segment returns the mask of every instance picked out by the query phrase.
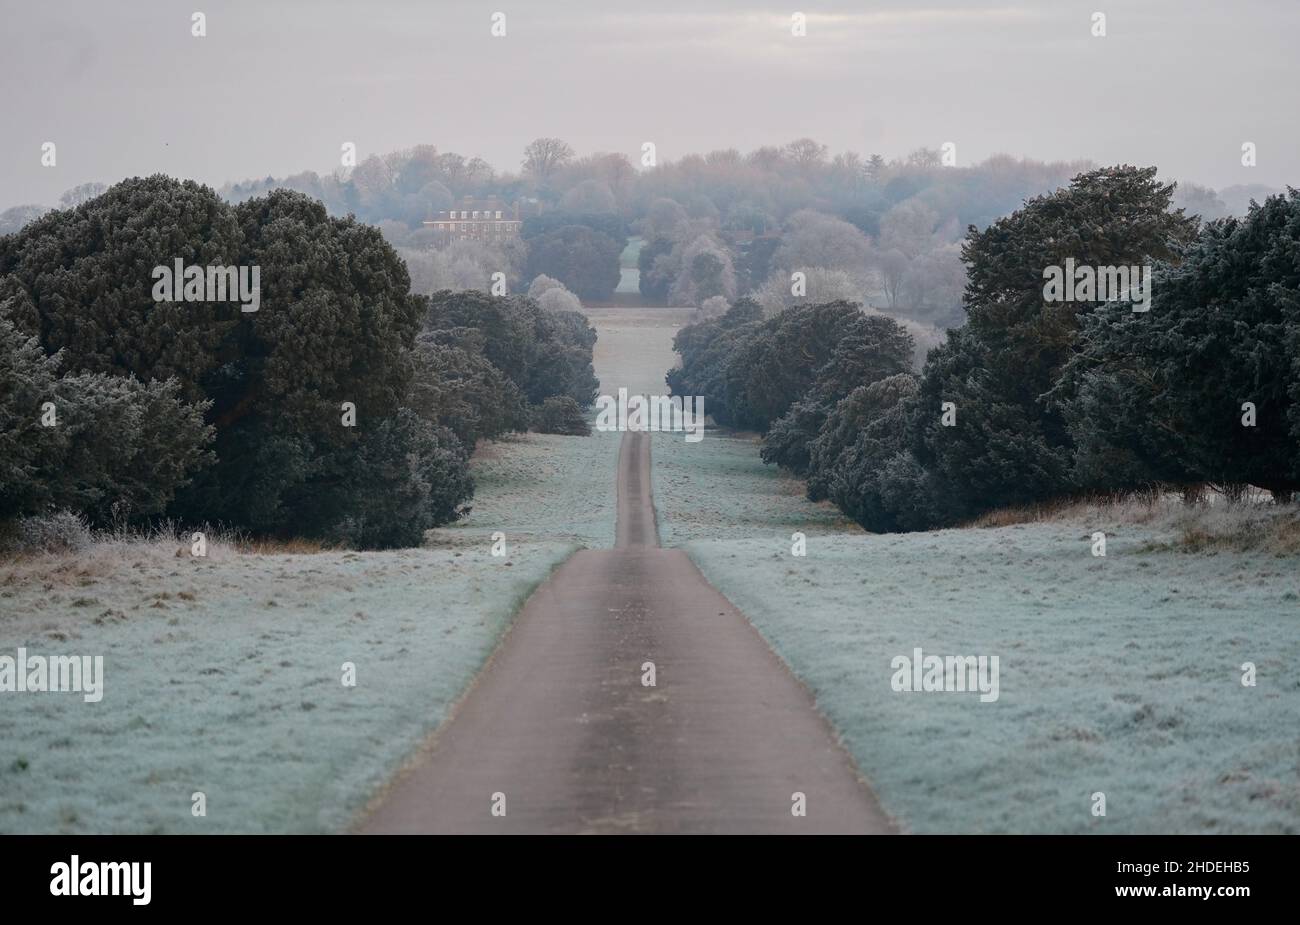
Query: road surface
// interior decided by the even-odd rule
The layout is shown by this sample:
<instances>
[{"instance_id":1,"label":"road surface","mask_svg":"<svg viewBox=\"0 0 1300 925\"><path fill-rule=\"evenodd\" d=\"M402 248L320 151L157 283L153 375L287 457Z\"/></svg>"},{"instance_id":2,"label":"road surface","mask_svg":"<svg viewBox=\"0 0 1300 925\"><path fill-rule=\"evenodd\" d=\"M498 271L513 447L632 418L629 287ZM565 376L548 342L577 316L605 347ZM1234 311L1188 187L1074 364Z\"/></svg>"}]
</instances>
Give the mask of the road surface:
<instances>
[{"instance_id":1,"label":"road surface","mask_svg":"<svg viewBox=\"0 0 1300 925\"><path fill-rule=\"evenodd\" d=\"M894 830L807 692L744 617L706 581L683 551L659 548L650 485L650 439L646 434L623 435L618 468L618 519L615 549L579 551L530 597L513 627L452 715L409 766L375 802L357 831L370 833L887 833ZM806 815L794 814L801 793Z\"/></svg>"}]
</instances>

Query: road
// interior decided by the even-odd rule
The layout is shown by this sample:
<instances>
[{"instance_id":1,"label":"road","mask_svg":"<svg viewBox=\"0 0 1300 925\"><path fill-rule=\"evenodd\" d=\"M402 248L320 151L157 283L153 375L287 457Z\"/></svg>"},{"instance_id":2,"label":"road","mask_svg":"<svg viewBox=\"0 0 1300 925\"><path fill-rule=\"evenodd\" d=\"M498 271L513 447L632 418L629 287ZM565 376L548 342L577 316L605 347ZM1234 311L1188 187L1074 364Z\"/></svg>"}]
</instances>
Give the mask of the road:
<instances>
[{"instance_id":1,"label":"road","mask_svg":"<svg viewBox=\"0 0 1300 925\"><path fill-rule=\"evenodd\" d=\"M681 550L659 548L650 483L650 440L646 434L623 434L618 467L618 519L615 549L578 551L530 597L511 630L447 722L381 796L356 831L364 833L887 833L895 831L805 690L741 613L713 588ZM807 815L793 811L801 801Z\"/></svg>"}]
</instances>

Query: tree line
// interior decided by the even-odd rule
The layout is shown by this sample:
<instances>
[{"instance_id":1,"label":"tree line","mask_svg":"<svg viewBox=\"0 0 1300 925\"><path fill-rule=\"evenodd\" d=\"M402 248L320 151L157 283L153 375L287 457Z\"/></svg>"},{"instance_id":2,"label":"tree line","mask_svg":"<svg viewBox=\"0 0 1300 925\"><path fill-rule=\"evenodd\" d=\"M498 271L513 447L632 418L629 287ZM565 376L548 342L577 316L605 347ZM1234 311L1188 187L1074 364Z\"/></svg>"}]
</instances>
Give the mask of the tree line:
<instances>
[{"instance_id":1,"label":"tree line","mask_svg":"<svg viewBox=\"0 0 1300 925\"><path fill-rule=\"evenodd\" d=\"M591 357L596 334L578 311L544 308L529 296L492 297L476 292L413 294L406 266L378 230L353 218L330 217L322 202L282 189L232 205L207 186L160 176L125 180L76 206L43 215L0 241L0 523L64 508L97 525L142 524L167 516L188 524L219 524L263 536L310 537L366 549L418 544L426 530L467 513L473 490L467 460L477 440L538 425L573 430L597 391ZM242 312L237 302L154 300L151 270L179 259L189 266L260 266L261 294L257 312Z\"/></svg>"},{"instance_id":2,"label":"tree line","mask_svg":"<svg viewBox=\"0 0 1300 925\"><path fill-rule=\"evenodd\" d=\"M1026 198L1051 191L1093 165L1083 161L1048 163L997 155L979 163L946 165L938 149L920 148L899 159L847 151L835 153L811 138L744 151L725 149L636 163L622 152L580 155L560 138L540 138L526 146L518 171L497 171L482 160L424 146L366 158L354 168L323 176L311 172L229 185L222 191L235 201L281 184L322 199L335 214L352 213L379 226L408 262L419 291L488 287L493 272L506 272L513 290L526 288L539 273L555 278L586 301L608 301L619 281L619 256L631 235L639 236L640 292L647 303L697 307L715 317L738 297L751 296L771 315L792 305L787 276L795 270L805 274L809 299L861 301L902 320L917 341L919 357L942 340L942 330L963 323L962 235L969 224L983 227L1018 207ZM420 222L464 196L498 196L542 211L525 222L520 240L492 243L464 240L435 248L432 235ZM1276 191L1243 185L1218 192L1192 183L1180 183L1174 204L1207 220L1244 213L1247 199Z\"/></svg>"},{"instance_id":3,"label":"tree line","mask_svg":"<svg viewBox=\"0 0 1300 925\"><path fill-rule=\"evenodd\" d=\"M579 154L560 138L538 138L526 146L518 170L498 171L484 161L427 145L365 157L356 165L325 174L310 171L225 184L219 192L234 204L280 188L296 190L323 202L332 216L352 215L379 228L407 262L416 291L428 294L444 289L490 289L493 274L505 273L512 292L527 289L538 275L547 275L587 302L609 300L620 280L620 255L632 235L640 236L640 290L650 304L690 305L716 316L738 297L750 295L771 315L793 304L786 279L793 270L805 273L809 299L862 301L904 321L918 343L918 356L942 340L942 330L963 323L962 233L970 224L983 227L1016 208L1025 198L1051 191L1092 165L1085 162L1046 163L997 155L978 163L946 165L940 152L925 147L890 161L878 154L836 153L809 137L743 152L728 149L635 163L624 153ZM523 203L527 218L519 240L440 243L423 223L467 195ZM1276 191L1256 186L1237 186L1218 191L1182 182L1175 191L1175 205L1207 220L1244 213L1248 200ZM16 229L45 210L22 205L0 214L0 234ZM69 208L103 190L100 184L85 184L64 194L61 205Z\"/></svg>"},{"instance_id":4,"label":"tree line","mask_svg":"<svg viewBox=\"0 0 1300 925\"><path fill-rule=\"evenodd\" d=\"M737 300L723 316L684 328L676 338L683 365L667 375L673 392L709 396L718 422L761 431L763 459L804 477L811 500L829 499L867 530L920 530L956 524L998 507L1036 504L1071 496L1176 490L1196 500L1209 485L1236 499L1252 485L1287 503L1300 486L1300 194L1293 190L1252 205L1245 216L1202 223L1175 205L1175 186L1157 181L1155 168L1118 167L1083 171L1064 188L1028 199L1019 209L982 229L970 227L963 242L965 322L930 351L919 374L901 364L906 332L848 302L796 305L765 321L753 300ZM1088 266L1151 266L1153 294L1145 312L1125 300L1069 302L1044 299L1044 271L1069 260Z\"/></svg>"}]
</instances>

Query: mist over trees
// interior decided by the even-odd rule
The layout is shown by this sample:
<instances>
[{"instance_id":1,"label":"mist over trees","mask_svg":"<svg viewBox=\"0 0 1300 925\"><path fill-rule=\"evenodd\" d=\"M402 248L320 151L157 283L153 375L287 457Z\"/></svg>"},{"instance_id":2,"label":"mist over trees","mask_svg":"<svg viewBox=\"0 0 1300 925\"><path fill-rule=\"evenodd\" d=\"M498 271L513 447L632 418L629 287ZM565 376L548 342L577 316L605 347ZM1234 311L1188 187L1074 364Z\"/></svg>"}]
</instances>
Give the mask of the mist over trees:
<instances>
[{"instance_id":1,"label":"mist over trees","mask_svg":"<svg viewBox=\"0 0 1300 925\"><path fill-rule=\"evenodd\" d=\"M528 241L528 257L524 276L531 280L544 275L557 279L581 299L594 300L609 299L619 282L619 255L621 249L612 238L583 225L567 225L559 229L542 234Z\"/></svg>"},{"instance_id":2,"label":"mist over trees","mask_svg":"<svg viewBox=\"0 0 1300 925\"><path fill-rule=\"evenodd\" d=\"M982 228L1018 209L1026 199L1050 192L1093 165L1083 162L1045 163L999 155L969 166L944 166L939 150L921 148L898 160L849 151L836 153L808 138L746 152L726 148L637 169L623 153L580 154L560 138L538 138L525 147L517 173L495 171L482 161L424 146L365 159L355 168L323 178L309 172L277 181L270 178L226 187L225 194L237 199L281 182L322 198L333 213L351 212L378 226L407 262L416 292L490 288L494 273L505 273L510 292L525 291L539 275L560 280L570 292L588 303L610 303L621 280L620 256L632 236L637 237L639 294L644 303L698 307L703 316L718 316L737 297L754 297L769 317L802 301L852 301L901 321L913 337L915 369L951 328L965 323L963 239L969 226ZM422 222L461 198L489 196L528 206L521 238L504 242L458 241L437 246ZM1208 221L1247 208L1250 196L1262 197L1268 188L1236 188L1223 194L1186 182L1176 187L1174 206Z\"/></svg>"},{"instance_id":3,"label":"mist over trees","mask_svg":"<svg viewBox=\"0 0 1300 925\"><path fill-rule=\"evenodd\" d=\"M923 148L897 159L848 151L835 153L808 137L751 151L716 150L640 168L622 153L580 154L561 138L537 138L524 147L517 171L498 171L482 159L421 145L406 150L365 156L353 167L228 183L219 192L234 204L284 187L320 200L333 217L351 215L378 227L407 263L417 292L490 288L493 273L506 273L511 292L524 291L539 273L562 279L571 291L590 301L610 301L619 279L619 256L632 234L640 237L640 294L648 303L701 306L710 299L757 295L771 313L794 271L812 276L836 273L834 298L850 298L911 323L919 348L939 341L943 329L963 323L961 241L968 225L983 227L1016 209L1026 198L1054 190L1091 164L1045 163L999 155L969 166L944 167L939 151ZM467 196L525 204L522 240L439 242L426 222ZM1261 186L1239 186L1217 191L1192 183L1179 183L1173 204L1206 221L1245 212L1250 202L1279 191ZM0 234L14 232L47 210L34 204L0 212ZM88 183L65 193L60 205L66 209L102 191L102 184ZM556 253L567 241L581 244L582 256L565 260Z\"/></svg>"}]
</instances>

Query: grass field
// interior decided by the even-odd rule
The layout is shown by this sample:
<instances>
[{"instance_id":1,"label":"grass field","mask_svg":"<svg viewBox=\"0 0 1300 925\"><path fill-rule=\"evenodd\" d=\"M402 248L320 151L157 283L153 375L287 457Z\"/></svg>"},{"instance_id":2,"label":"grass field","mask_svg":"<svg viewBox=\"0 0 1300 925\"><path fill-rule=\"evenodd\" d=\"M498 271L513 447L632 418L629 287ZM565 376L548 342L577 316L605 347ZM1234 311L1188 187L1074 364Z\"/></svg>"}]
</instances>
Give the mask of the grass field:
<instances>
[{"instance_id":1,"label":"grass field","mask_svg":"<svg viewBox=\"0 0 1300 925\"><path fill-rule=\"evenodd\" d=\"M338 830L440 720L491 651L519 604L574 548L566 542L518 540L507 557L492 558L488 543L466 535L464 542L439 548L380 553L326 552L308 555L253 555L215 548L207 560L175 555L175 543L104 543L79 557L50 556L0 564L0 654L100 654L104 660L104 699L88 704L76 693L8 693L0 710L0 833L321 832ZM206 794L207 817L191 816L191 794ZM343 663L355 665L356 686L343 686Z\"/></svg>"},{"instance_id":2,"label":"grass field","mask_svg":"<svg viewBox=\"0 0 1300 925\"><path fill-rule=\"evenodd\" d=\"M814 694L884 803L906 830L916 832L1300 832L1299 750L1300 561L1292 548L1295 531L1210 513L1145 516L1127 509L1071 510L1031 523L903 535L871 536L801 497L801 485L762 465L753 440L710 435L693 446L655 437L655 488L662 536L685 547L711 582L741 608ZM982 704L977 693L895 693L891 660L918 647L926 654L999 656L1000 699ZM792 557L789 534L796 529L807 533L807 557ZM1108 533L1107 557L1092 556L1092 533ZM1092 793L1106 794L1107 816L1092 816ZM1256 665L1257 686L1241 685L1245 662Z\"/></svg>"},{"instance_id":3,"label":"grass field","mask_svg":"<svg viewBox=\"0 0 1300 925\"><path fill-rule=\"evenodd\" d=\"M527 595L578 546L612 546L616 513L614 476L620 435L595 433L588 438L528 434L482 444L472 466L478 489L468 519L431 533L428 548L378 553L250 554L216 543L205 560L179 555L176 542L103 542L84 553L0 561L0 654L102 655L105 696L93 705L74 693L8 693L0 703L0 832L324 832L340 830L447 713L494 647ZM645 347L672 341L665 314L602 318L597 375L642 389L662 377L663 358ZM491 556L492 533L505 533L507 556ZM191 815L191 795L206 794L207 816ZM356 687L343 685L343 663L355 665Z\"/></svg>"},{"instance_id":4,"label":"grass field","mask_svg":"<svg viewBox=\"0 0 1300 925\"><path fill-rule=\"evenodd\" d=\"M828 503L813 504L804 498L804 483L764 464L759 460L759 439L753 434L738 434L710 427L701 441L688 444L681 434L655 433L652 444L653 488L662 545L679 546L691 541L711 539L764 538L790 546L792 534L861 533L859 528Z\"/></svg>"}]
</instances>

